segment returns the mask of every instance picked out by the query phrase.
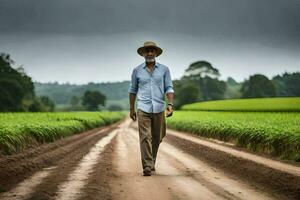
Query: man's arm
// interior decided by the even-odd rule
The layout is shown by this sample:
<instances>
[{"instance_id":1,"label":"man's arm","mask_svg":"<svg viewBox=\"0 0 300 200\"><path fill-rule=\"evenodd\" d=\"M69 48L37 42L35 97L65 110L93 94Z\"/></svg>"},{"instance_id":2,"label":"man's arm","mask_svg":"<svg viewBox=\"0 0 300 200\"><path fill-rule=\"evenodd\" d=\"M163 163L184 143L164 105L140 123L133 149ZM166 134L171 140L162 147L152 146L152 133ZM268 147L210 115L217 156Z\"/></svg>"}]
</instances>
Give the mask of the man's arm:
<instances>
[{"instance_id":1,"label":"man's arm","mask_svg":"<svg viewBox=\"0 0 300 200\"><path fill-rule=\"evenodd\" d=\"M169 116L172 116L173 111L173 107L174 93L172 81L169 69L167 67L167 70L165 74L165 92L168 100L168 104L166 114L167 118ZM173 105L168 105L171 104Z\"/></svg>"},{"instance_id":2,"label":"man's arm","mask_svg":"<svg viewBox=\"0 0 300 200\"><path fill-rule=\"evenodd\" d=\"M174 97L174 93L167 93L166 95L168 100L168 104L169 103L173 104Z\"/></svg>"},{"instance_id":3,"label":"man's arm","mask_svg":"<svg viewBox=\"0 0 300 200\"><path fill-rule=\"evenodd\" d=\"M169 69L168 67L167 69L164 76L164 91L166 94L170 93L174 93L172 81Z\"/></svg>"},{"instance_id":4,"label":"man's arm","mask_svg":"<svg viewBox=\"0 0 300 200\"><path fill-rule=\"evenodd\" d=\"M136 117L137 119L136 115L135 108L134 109L135 103L136 95L135 93L131 93L129 94L130 108L130 118L134 121L136 121Z\"/></svg>"},{"instance_id":5,"label":"man's arm","mask_svg":"<svg viewBox=\"0 0 300 200\"><path fill-rule=\"evenodd\" d=\"M129 96L130 106L130 110L134 109L132 110L134 110L135 103L136 95L135 93L130 93Z\"/></svg>"},{"instance_id":6,"label":"man's arm","mask_svg":"<svg viewBox=\"0 0 300 200\"><path fill-rule=\"evenodd\" d=\"M166 116L168 117L172 116L173 112L173 105L174 93L170 93L172 92L166 94L168 100L168 104L166 110Z\"/></svg>"},{"instance_id":7,"label":"man's arm","mask_svg":"<svg viewBox=\"0 0 300 200\"><path fill-rule=\"evenodd\" d=\"M135 122L136 118L135 105L136 94L138 90L138 86L136 74L136 69L134 69L131 76L131 81L129 90L129 94L130 110L130 118L132 118Z\"/></svg>"}]
</instances>

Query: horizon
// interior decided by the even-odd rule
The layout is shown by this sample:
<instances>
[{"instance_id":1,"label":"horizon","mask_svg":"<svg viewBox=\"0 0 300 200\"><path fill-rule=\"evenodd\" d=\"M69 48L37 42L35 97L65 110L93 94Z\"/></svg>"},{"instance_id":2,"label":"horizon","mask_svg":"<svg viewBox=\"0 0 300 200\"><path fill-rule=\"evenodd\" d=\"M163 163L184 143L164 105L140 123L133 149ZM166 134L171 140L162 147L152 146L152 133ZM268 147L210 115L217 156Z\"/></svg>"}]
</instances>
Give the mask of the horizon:
<instances>
[{"instance_id":1,"label":"horizon","mask_svg":"<svg viewBox=\"0 0 300 200\"><path fill-rule=\"evenodd\" d=\"M35 81L33 80L34 83L49 84L53 84L57 83L61 85L67 84L72 85L87 85L91 83L98 84L105 84L114 83L130 81L130 79L126 80L115 81L99 82L93 82L79 83L63 82L53 81L47 82L43 82ZM290 71L292 72L285 71L282 73L274 75L270 77L267 76L270 80L275 77L275 76L280 75L280 76L286 73L290 73L288 74L295 73L300 73L300 69L299 71ZM222 79L218 79L226 82L228 78L233 78L237 83L241 83L245 81L246 80L238 81L233 77L229 76L224 80ZM176 80L180 80L178 79L174 79L173 77L173 81ZM255 75L256 74L251 74L249 77L253 75ZM264 75L263 73L262 75Z\"/></svg>"}]
</instances>

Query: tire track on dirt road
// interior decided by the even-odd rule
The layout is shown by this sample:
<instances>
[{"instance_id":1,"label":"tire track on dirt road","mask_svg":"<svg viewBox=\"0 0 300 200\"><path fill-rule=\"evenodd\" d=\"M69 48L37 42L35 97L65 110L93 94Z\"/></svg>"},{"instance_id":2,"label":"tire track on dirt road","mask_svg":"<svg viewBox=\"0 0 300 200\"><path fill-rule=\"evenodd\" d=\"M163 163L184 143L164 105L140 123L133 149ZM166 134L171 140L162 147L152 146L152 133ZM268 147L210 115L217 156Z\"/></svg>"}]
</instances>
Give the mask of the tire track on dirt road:
<instances>
[{"instance_id":1,"label":"tire track on dirt road","mask_svg":"<svg viewBox=\"0 0 300 200\"><path fill-rule=\"evenodd\" d=\"M185 152L208 164L214 168L220 169L233 179L238 179L266 192L273 194L280 199L300 199L300 178L299 174L300 168L299 163L278 161L262 155L257 155L236 147L230 147L217 144L206 139L177 131L176 135L171 133L175 131L168 130L167 136L165 141L179 148ZM226 148L225 152L211 146L218 145L221 149ZM249 155L249 157L244 158L243 156L239 156L239 151L243 155ZM231 153L234 149L235 155L231 154L226 151L228 148ZM259 161L266 160L266 162L260 162L256 160L257 157ZM209 146L205 144L209 142Z\"/></svg>"},{"instance_id":2,"label":"tire track on dirt road","mask_svg":"<svg viewBox=\"0 0 300 200\"><path fill-rule=\"evenodd\" d=\"M58 189L58 183L66 181L68 176L81 160L83 156L87 154L94 145L119 125L121 123L116 123L116 124L98 129L96 129L66 138L48 145L45 147L38 147L38 152L40 148L44 151L50 145L50 152L44 152L48 155L37 154L36 157L32 156L27 160L25 158L20 160L25 163L14 162L15 168L20 170L14 173L22 173L28 168L27 174L31 174L24 179L24 180L13 186L11 190L0 194L0 199L54 199ZM46 168L38 170L33 167L31 170L31 165L35 162L42 166L46 165ZM6 184L11 185L16 180L12 179L7 179L1 186ZM10 167L11 162L6 167ZM5 177L5 173L0 175ZM67 145L59 145L65 143ZM56 145L56 149L52 147ZM48 158L45 162L44 158ZM46 163L50 163L49 167ZM8 168L5 172L10 170ZM27 155L27 152L23 153ZM32 171L36 171L33 174ZM18 179L21 176L17 176Z\"/></svg>"},{"instance_id":3,"label":"tire track on dirt road","mask_svg":"<svg viewBox=\"0 0 300 200\"><path fill-rule=\"evenodd\" d=\"M232 154L228 154L215 148L206 146L196 142L198 138L183 138L184 133L178 132L178 135L168 134L161 144L158 154L156 166L156 173L149 177L142 176L142 170L138 131L136 129L136 122L127 119L122 122L101 131L78 134L74 140L71 136L66 144L55 148L51 146L49 155L36 155L39 164L44 157L48 158L44 168L30 169L31 165L26 165L31 175L11 187L8 191L0 193L0 199L11 200L27 199L32 200L44 200L65 199L70 200L123 199L141 199L145 200L154 199L199 199L203 200L218 199L236 200L243 199L297 199L297 188L300 182L295 174L289 181L291 173L278 172L273 168L268 171L261 170L262 163L257 163L247 159L246 168L244 168L245 160L237 160ZM258 183L249 178L257 173L265 180ZM280 190L273 186L276 177L280 180L279 185L288 187ZM25 169L23 164L15 161L16 169L21 168L20 173ZM35 156L31 155L28 162L33 162ZM240 171L242 168L246 174L231 172ZM46 154L46 147L41 147ZM3 182L9 185L9 180ZM296 170L295 165L290 165ZM24 157L21 161L27 161ZM60 145L65 143L61 140ZM4 164L5 159L1 159ZM269 177L271 182L267 182Z\"/></svg>"},{"instance_id":4,"label":"tire track on dirt road","mask_svg":"<svg viewBox=\"0 0 300 200\"><path fill-rule=\"evenodd\" d=\"M119 133L117 140L117 151L113 162L116 166L116 169L119 173L119 177L113 181L111 186L115 194L120 194L120 199L155 199L159 198L170 199L274 199L274 197L249 185L238 180L233 180L220 171L214 171L211 167L190 155L186 154L176 147L166 143L162 143L160 149L157 160L156 170L156 174L150 177L143 177L140 158L138 132L130 127L130 121L124 124Z\"/></svg>"},{"instance_id":5,"label":"tire track on dirt road","mask_svg":"<svg viewBox=\"0 0 300 200\"><path fill-rule=\"evenodd\" d=\"M206 163L212 167L224 171L225 174L233 179L241 180L258 189L274 195L279 199L300 199L300 163L276 159L268 155L260 154L251 152L242 148L237 147L233 144L201 137L193 134L167 129L167 133L163 144L169 143L188 154L192 155L196 158ZM137 124L132 122L131 127L137 130Z\"/></svg>"},{"instance_id":6,"label":"tire track on dirt road","mask_svg":"<svg viewBox=\"0 0 300 200\"><path fill-rule=\"evenodd\" d=\"M81 191L87 182L89 175L92 171L91 171L93 168L97 163L98 158L104 149L112 140L117 134L118 130L114 130L106 136L97 142L94 146L89 152L89 153L85 155L79 164L76 168L69 176L68 180L59 186L60 190L58 192L57 200L72 200L77 199L80 197Z\"/></svg>"}]
</instances>

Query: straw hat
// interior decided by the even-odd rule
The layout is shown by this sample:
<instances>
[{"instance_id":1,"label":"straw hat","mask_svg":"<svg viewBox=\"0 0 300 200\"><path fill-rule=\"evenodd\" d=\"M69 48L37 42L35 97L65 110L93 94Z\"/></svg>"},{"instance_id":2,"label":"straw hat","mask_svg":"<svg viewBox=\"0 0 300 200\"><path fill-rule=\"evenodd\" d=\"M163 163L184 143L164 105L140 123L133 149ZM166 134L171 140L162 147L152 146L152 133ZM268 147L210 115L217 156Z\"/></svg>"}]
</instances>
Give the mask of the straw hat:
<instances>
[{"instance_id":1,"label":"straw hat","mask_svg":"<svg viewBox=\"0 0 300 200\"><path fill-rule=\"evenodd\" d=\"M146 41L143 46L138 48L137 51L138 54L142 56L143 56L143 53L145 49L151 47L151 48L155 48L157 50L157 54L156 58L157 57L164 51L159 47L157 46L155 42L150 41Z\"/></svg>"}]
</instances>

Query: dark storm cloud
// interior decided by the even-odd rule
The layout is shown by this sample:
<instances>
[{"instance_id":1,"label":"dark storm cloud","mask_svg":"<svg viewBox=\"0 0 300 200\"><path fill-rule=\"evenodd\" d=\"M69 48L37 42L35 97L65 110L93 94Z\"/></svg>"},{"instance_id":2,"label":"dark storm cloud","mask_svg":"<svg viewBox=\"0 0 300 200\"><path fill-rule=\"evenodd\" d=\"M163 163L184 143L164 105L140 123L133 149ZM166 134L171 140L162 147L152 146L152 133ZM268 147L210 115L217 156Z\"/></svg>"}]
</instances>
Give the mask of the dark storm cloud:
<instances>
[{"instance_id":1,"label":"dark storm cloud","mask_svg":"<svg viewBox=\"0 0 300 200\"><path fill-rule=\"evenodd\" d=\"M0 17L1 33L8 32L25 32L51 34L107 34L125 32L147 31L160 32L176 32L199 36L213 36L246 40L252 40L265 41L271 44L275 41L279 44L283 44L287 42L296 45L300 45L300 0L294 0L192 0L182 1L166 0L162 1L158 0L140 1L142 0L120 0L116 1L86 0L1 0Z\"/></svg>"},{"instance_id":2,"label":"dark storm cloud","mask_svg":"<svg viewBox=\"0 0 300 200\"><path fill-rule=\"evenodd\" d=\"M44 82L51 81L79 83L126 80L130 79L130 75L133 67L143 62L143 58L136 54L136 48L146 40L154 40L164 49L164 53L159 57L157 61L170 66L173 78L180 78L189 64L198 60L207 60L220 70L223 80L230 76L240 81L255 73L263 73L269 77L287 71L291 72L300 71L300 0L161 0L27 0L0 0L0 52L9 53L18 65L23 64L25 69L34 80Z\"/></svg>"}]
</instances>

